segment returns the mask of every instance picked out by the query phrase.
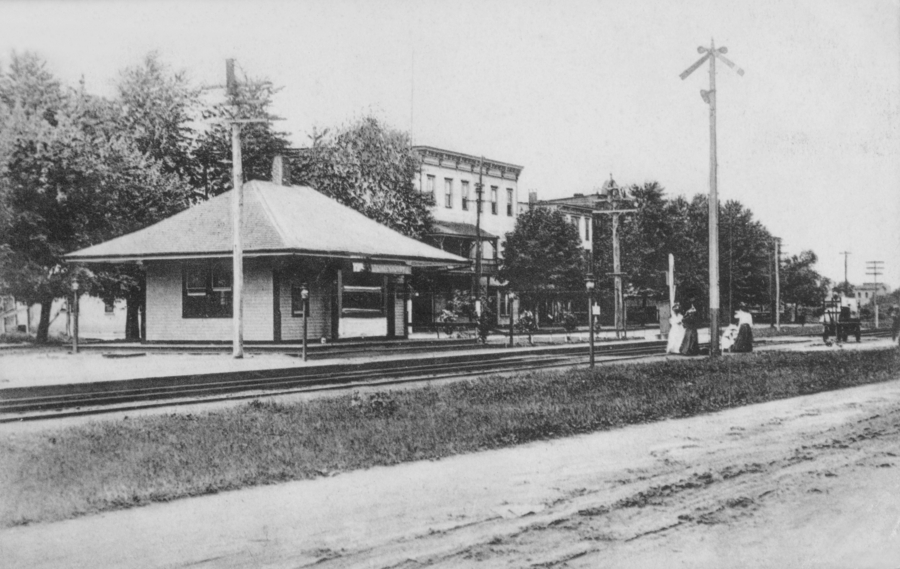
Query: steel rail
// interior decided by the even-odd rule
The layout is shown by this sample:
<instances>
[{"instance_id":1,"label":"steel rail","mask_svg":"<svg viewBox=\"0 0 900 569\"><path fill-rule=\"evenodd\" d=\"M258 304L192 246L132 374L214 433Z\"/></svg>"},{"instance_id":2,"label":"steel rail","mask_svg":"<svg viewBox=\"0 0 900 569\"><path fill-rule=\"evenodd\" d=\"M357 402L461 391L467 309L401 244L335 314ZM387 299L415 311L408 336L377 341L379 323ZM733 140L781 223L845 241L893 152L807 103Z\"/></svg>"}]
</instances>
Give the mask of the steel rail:
<instances>
[{"instance_id":1,"label":"steel rail","mask_svg":"<svg viewBox=\"0 0 900 569\"><path fill-rule=\"evenodd\" d=\"M29 420L37 420L144 409L266 397L296 393L346 389L478 376L488 374L579 366L589 359L584 347L572 347L562 353L533 353L524 355L499 353L484 354L493 358L462 362L429 361L393 366L384 361L382 367L320 371L313 368L294 368L265 377L253 377L255 372L235 373L224 379L211 378L208 382L201 381L183 385L136 387L91 391L62 392L43 396L19 397L0 400L0 423ZM634 346L607 347L601 354L613 361L664 355L665 341L653 341ZM771 341L762 339L755 344L778 345L796 343L796 340ZM864 336L890 336L889 330L863 331Z\"/></svg>"}]
</instances>

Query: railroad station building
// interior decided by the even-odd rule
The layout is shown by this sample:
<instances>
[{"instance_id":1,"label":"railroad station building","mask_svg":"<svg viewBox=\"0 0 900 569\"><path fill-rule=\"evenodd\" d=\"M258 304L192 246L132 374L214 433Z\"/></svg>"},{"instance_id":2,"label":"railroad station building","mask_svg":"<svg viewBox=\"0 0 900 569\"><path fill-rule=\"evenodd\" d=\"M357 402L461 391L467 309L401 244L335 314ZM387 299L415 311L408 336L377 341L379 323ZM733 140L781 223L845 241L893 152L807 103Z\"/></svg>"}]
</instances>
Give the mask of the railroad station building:
<instances>
[{"instance_id":1,"label":"railroad station building","mask_svg":"<svg viewBox=\"0 0 900 569\"><path fill-rule=\"evenodd\" d=\"M468 259L411 239L308 187L282 185L270 182L254 181L244 183L243 238L243 269L244 338L250 342L294 342L302 337L302 286L309 291L308 335L312 339L376 337L407 337L409 319L406 282L414 268L446 269L469 266ZM227 192L144 229L67 255L69 263L139 263L146 271L146 340L151 341L229 341L232 333L232 192Z\"/></svg>"},{"instance_id":2,"label":"railroad station building","mask_svg":"<svg viewBox=\"0 0 900 569\"><path fill-rule=\"evenodd\" d=\"M502 257L505 235L514 230L518 213L518 179L524 167L509 163L429 146L414 146L415 151L423 161L415 184L420 191L433 196L435 204L432 211L435 221L429 241L439 248L470 260L470 264L437 274L435 290L416 296L413 303L413 324L423 326L432 325L453 290L471 290L474 280L479 240L481 244L481 287L488 291L488 297L499 323L508 322L509 301L502 282L498 280L497 273ZM479 213L476 190L480 181L482 185L482 205Z\"/></svg>"}]
</instances>

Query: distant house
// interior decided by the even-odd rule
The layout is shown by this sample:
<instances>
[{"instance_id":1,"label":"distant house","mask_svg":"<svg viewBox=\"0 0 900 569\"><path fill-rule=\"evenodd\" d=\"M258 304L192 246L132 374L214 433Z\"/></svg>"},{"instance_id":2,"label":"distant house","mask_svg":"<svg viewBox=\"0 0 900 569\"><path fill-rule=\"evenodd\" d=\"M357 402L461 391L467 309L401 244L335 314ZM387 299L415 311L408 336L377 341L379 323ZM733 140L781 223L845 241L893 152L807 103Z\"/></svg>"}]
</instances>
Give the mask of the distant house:
<instances>
[{"instance_id":1,"label":"distant house","mask_svg":"<svg viewBox=\"0 0 900 569\"><path fill-rule=\"evenodd\" d=\"M249 341L273 342L298 340L302 333L301 287L305 284L310 292L309 336L313 338L398 337L406 336L407 310L405 282L413 267L467 267L469 260L406 237L309 187L284 186L268 182L254 181L244 184L243 245L244 338ZM71 263L139 263L146 272L146 335L148 341L225 341L231 339L232 299L232 277L231 192L227 192L139 231L66 255Z\"/></svg>"},{"instance_id":2,"label":"distant house","mask_svg":"<svg viewBox=\"0 0 900 569\"><path fill-rule=\"evenodd\" d=\"M107 303L100 299L85 294L79 298L79 337L86 338L111 340L125 338L126 305L124 300L118 300L113 303ZM32 334L37 331L41 314L41 306L36 304L29 307L10 296L2 296L0 300L0 335L18 331ZM48 334L52 337L68 336L71 332L71 323L68 299L55 299L51 305Z\"/></svg>"},{"instance_id":3,"label":"distant house","mask_svg":"<svg viewBox=\"0 0 900 569\"><path fill-rule=\"evenodd\" d=\"M862 285L854 287L854 294L860 306L864 306L873 303L874 299L878 297L884 297L890 294L890 289L885 283L863 283Z\"/></svg>"}]
</instances>

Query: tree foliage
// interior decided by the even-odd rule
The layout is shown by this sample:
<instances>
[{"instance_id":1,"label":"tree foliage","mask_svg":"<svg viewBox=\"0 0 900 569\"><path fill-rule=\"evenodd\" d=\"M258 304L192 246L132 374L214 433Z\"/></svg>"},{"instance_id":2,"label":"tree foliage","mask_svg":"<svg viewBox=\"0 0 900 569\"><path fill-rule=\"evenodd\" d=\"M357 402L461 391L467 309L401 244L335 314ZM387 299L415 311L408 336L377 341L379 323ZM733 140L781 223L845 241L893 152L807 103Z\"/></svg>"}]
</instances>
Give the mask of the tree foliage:
<instances>
[{"instance_id":1,"label":"tree foliage","mask_svg":"<svg viewBox=\"0 0 900 569\"><path fill-rule=\"evenodd\" d=\"M532 208L518 216L514 231L506 235L503 262L499 270L499 277L508 282L511 289L519 294L526 308L533 308L543 300L571 295L583 295L584 281L584 258L577 229L567 221L560 211L541 208Z\"/></svg>"},{"instance_id":2,"label":"tree foliage","mask_svg":"<svg viewBox=\"0 0 900 569\"><path fill-rule=\"evenodd\" d=\"M803 306L818 306L829 293L830 281L818 273L814 268L817 261L817 256L813 251L808 250L789 257L785 260L781 269L781 285L783 302Z\"/></svg>"},{"instance_id":3,"label":"tree foliage","mask_svg":"<svg viewBox=\"0 0 900 569\"><path fill-rule=\"evenodd\" d=\"M187 186L175 175L165 173L160 163L142 152L118 123L119 111L115 104L85 93L83 88L66 90L46 71L44 63L33 54L13 55L11 65L0 81L3 123L0 127L0 209L4 222L0 228L0 271L4 276L3 291L27 303L41 303L42 310L37 339L46 340L50 304L53 299L67 295L72 279L82 280L88 290L94 282L93 274L83 271L76 276L62 258L66 253L142 227L186 205Z\"/></svg>"},{"instance_id":4,"label":"tree foliage","mask_svg":"<svg viewBox=\"0 0 900 569\"><path fill-rule=\"evenodd\" d=\"M625 286L628 293L660 298L667 298L666 274L669 254L674 255L676 294L683 303L692 303L702 312L709 294L709 269L708 198L700 193L689 200L682 197L666 198L664 188L654 181L640 186L634 185L628 191L630 201L636 212L621 216L618 230L621 254L621 269L625 276ZM731 200L719 206L719 268L720 306L727 308L741 303L764 304L768 298L768 285L771 269L772 236L760 222L755 219L751 211L738 202ZM593 238L595 272L603 273L612 271L612 242L610 216L596 216ZM611 282L600 289L602 294L611 295Z\"/></svg>"},{"instance_id":5,"label":"tree foliage","mask_svg":"<svg viewBox=\"0 0 900 569\"><path fill-rule=\"evenodd\" d=\"M285 133L276 130L272 121L271 110L274 95L280 90L268 81L254 78L238 81L235 91L227 94L224 101L203 107L201 116L207 127L197 134L194 153L195 163L192 171L191 182L203 198L215 196L232 189L232 131L227 119L260 120L264 122L251 122L241 124L242 171L244 180L270 180L273 156L286 154L290 146Z\"/></svg>"},{"instance_id":6,"label":"tree foliage","mask_svg":"<svg viewBox=\"0 0 900 569\"><path fill-rule=\"evenodd\" d=\"M429 207L434 204L431 197L416 190L414 183L420 164L419 157L413 152L407 133L389 128L374 117L366 117L332 133L328 131L313 134L311 147L303 150L295 162L294 181L308 185L375 220L405 235L421 239L429 232L433 220Z\"/></svg>"}]
</instances>

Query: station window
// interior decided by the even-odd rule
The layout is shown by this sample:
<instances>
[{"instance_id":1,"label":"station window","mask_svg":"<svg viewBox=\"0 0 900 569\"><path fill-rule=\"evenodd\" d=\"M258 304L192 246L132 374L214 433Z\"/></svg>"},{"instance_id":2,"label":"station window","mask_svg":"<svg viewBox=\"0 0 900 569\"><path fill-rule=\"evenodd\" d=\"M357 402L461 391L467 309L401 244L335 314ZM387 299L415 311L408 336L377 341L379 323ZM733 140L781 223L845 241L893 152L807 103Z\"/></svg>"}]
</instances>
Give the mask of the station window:
<instances>
[{"instance_id":1,"label":"station window","mask_svg":"<svg viewBox=\"0 0 900 569\"><path fill-rule=\"evenodd\" d=\"M465 180L461 182L461 206L462 210L469 210L469 182Z\"/></svg>"},{"instance_id":2,"label":"station window","mask_svg":"<svg viewBox=\"0 0 900 569\"><path fill-rule=\"evenodd\" d=\"M514 193L512 188L507 188L506 193L507 193L506 216L513 216L514 206Z\"/></svg>"},{"instance_id":3,"label":"station window","mask_svg":"<svg viewBox=\"0 0 900 569\"><path fill-rule=\"evenodd\" d=\"M452 188L453 180L449 178L445 178L444 182L445 190L445 208L452 208L452 201L453 197L452 192Z\"/></svg>"},{"instance_id":4,"label":"station window","mask_svg":"<svg viewBox=\"0 0 900 569\"><path fill-rule=\"evenodd\" d=\"M427 175L426 180L426 193L430 195L434 198L435 196L435 176L431 175Z\"/></svg>"},{"instance_id":5,"label":"station window","mask_svg":"<svg viewBox=\"0 0 900 569\"><path fill-rule=\"evenodd\" d=\"M591 224L592 218L585 218L585 240L590 242L591 238Z\"/></svg>"},{"instance_id":6,"label":"station window","mask_svg":"<svg viewBox=\"0 0 900 569\"><path fill-rule=\"evenodd\" d=\"M186 263L183 267L183 318L232 318L232 270L229 262L217 260Z\"/></svg>"},{"instance_id":7,"label":"station window","mask_svg":"<svg viewBox=\"0 0 900 569\"><path fill-rule=\"evenodd\" d=\"M494 216L498 214L498 186L491 186L491 212Z\"/></svg>"},{"instance_id":8,"label":"station window","mask_svg":"<svg viewBox=\"0 0 900 569\"><path fill-rule=\"evenodd\" d=\"M106 315L110 315L114 314L115 306L114 301L104 301L104 312Z\"/></svg>"},{"instance_id":9,"label":"station window","mask_svg":"<svg viewBox=\"0 0 900 569\"><path fill-rule=\"evenodd\" d=\"M385 313L383 289L383 275L367 273L348 273L344 282L342 294L342 316L369 318L383 317Z\"/></svg>"}]
</instances>

